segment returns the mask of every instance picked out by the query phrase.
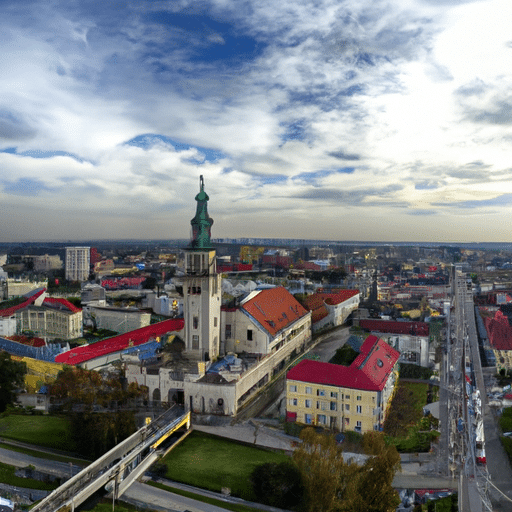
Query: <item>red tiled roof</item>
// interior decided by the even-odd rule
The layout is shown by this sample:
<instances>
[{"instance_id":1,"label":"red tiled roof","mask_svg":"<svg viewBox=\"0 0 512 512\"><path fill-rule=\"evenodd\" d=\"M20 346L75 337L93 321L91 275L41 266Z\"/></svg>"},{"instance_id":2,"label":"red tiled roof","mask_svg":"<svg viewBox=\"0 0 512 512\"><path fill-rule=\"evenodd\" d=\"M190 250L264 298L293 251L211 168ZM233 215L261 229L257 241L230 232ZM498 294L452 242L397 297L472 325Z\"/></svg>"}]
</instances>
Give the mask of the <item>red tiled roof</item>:
<instances>
[{"instance_id":1,"label":"red tiled roof","mask_svg":"<svg viewBox=\"0 0 512 512\"><path fill-rule=\"evenodd\" d=\"M308 310L312 311L312 322L315 323L324 318L328 315L328 310L324 304L333 305L337 305L359 294L359 290L340 290L334 293L322 292L315 293L306 297L305 301L305 305Z\"/></svg>"},{"instance_id":2,"label":"red tiled roof","mask_svg":"<svg viewBox=\"0 0 512 512\"><path fill-rule=\"evenodd\" d=\"M46 289L42 289L28 298L26 301L17 305L1 310L0 311L0 317L7 317L11 316L19 310L27 307L34 303L36 299L46 292Z\"/></svg>"},{"instance_id":3,"label":"red tiled roof","mask_svg":"<svg viewBox=\"0 0 512 512\"><path fill-rule=\"evenodd\" d=\"M76 306L67 300L63 298L60 298L46 297L43 302L43 305L48 305L59 304L65 307L71 311L71 312L76 313L81 311L81 308L76 307Z\"/></svg>"},{"instance_id":4,"label":"red tiled roof","mask_svg":"<svg viewBox=\"0 0 512 512\"><path fill-rule=\"evenodd\" d=\"M297 320L304 316L309 312L283 287L276 287L276 288L261 290L256 296L244 303L241 307L266 329L273 336L283 329L287 327Z\"/></svg>"},{"instance_id":5,"label":"red tiled roof","mask_svg":"<svg viewBox=\"0 0 512 512\"><path fill-rule=\"evenodd\" d=\"M183 329L184 323L184 319L171 319L154 324L95 343L90 345L77 347L59 355L55 358L55 362L70 365L77 365L83 362L105 355L123 350L130 346L136 346L145 343L151 339L173 331L179 331Z\"/></svg>"},{"instance_id":6,"label":"red tiled roof","mask_svg":"<svg viewBox=\"0 0 512 512\"><path fill-rule=\"evenodd\" d=\"M406 322L383 320L362 319L359 323L361 328L376 332L403 334L410 334L420 336L429 336L429 324L424 322Z\"/></svg>"},{"instance_id":7,"label":"red tiled roof","mask_svg":"<svg viewBox=\"0 0 512 512\"><path fill-rule=\"evenodd\" d=\"M493 318L487 317L484 318L484 322L491 347L497 350L512 350L512 329L509 322L508 317L498 310Z\"/></svg>"},{"instance_id":8,"label":"red tiled roof","mask_svg":"<svg viewBox=\"0 0 512 512\"><path fill-rule=\"evenodd\" d=\"M352 364L348 367L311 360L303 360L287 373L287 379L349 388L371 391L381 391L384 387L389 376L399 357L399 353L377 337L369 336L362 345L360 354Z\"/></svg>"},{"instance_id":9,"label":"red tiled roof","mask_svg":"<svg viewBox=\"0 0 512 512\"><path fill-rule=\"evenodd\" d=\"M315 293L306 297L305 302L306 306L310 311L322 306L325 303L332 305L336 305L341 303L359 294L359 290L341 290L335 293L321 292Z\"/></svg>"}]
</instances>

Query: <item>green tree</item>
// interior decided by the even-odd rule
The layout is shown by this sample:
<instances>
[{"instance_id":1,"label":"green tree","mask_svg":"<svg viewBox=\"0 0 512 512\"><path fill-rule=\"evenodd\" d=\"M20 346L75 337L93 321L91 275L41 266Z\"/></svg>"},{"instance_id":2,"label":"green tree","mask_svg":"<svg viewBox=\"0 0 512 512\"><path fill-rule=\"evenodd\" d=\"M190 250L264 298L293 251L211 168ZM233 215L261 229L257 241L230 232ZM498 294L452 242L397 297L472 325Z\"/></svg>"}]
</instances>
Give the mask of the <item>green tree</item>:
<instances>
[{"instance_id":1,"label":"green tree","mask_svg":"<svg viewBox=\"0 0 512 512\"><path fill-rule=\"evenodd\" d=\"M300 472L297 466L292 462L282 462L280 463L270 462L259 465L255 468L251 474L250 479L253 487L254 493L260 502L277 508L288 509L292 508L302 502L304 490Z\"/></svg>"},{"instance_id":2,"label":"green tree","mask_svg":"<svg viewBox=\"0 0 512 512\"><path fill-rule=\"evenodd\" d=\"M4 412L7 406L13 403L16 399L16 390L24 385L24 376L27 370L25 363L12 360L10 355L5 352L0 352L0 412Z\"/></svg>"}]
</instances>

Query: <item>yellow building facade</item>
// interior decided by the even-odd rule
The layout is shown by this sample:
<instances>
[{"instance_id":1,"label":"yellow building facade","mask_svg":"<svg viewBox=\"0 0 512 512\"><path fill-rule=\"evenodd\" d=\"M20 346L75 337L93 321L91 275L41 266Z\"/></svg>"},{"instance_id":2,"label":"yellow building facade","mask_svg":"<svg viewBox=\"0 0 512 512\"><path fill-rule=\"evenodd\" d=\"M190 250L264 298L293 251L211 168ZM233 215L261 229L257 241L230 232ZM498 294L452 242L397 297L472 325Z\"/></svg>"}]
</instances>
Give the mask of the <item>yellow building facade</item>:
<instances>
[{"instance_id":1,"label":"yellow building facade","mask_svg":"<svg viewBox=\"0 0 512 512\"><path fill-rule=\"evenodd\" d=\"M366 340L361 348L361 353L349 367L305 359L290 370L287 375L286 391L287 405L287 420L308 425L316 425L340 431L353 430L362 433L381 429L385 419L387 410L392 397L398 375L398 367L397 362L400 354L381 339L371 335Z\"/></svg>"}]
</instances>

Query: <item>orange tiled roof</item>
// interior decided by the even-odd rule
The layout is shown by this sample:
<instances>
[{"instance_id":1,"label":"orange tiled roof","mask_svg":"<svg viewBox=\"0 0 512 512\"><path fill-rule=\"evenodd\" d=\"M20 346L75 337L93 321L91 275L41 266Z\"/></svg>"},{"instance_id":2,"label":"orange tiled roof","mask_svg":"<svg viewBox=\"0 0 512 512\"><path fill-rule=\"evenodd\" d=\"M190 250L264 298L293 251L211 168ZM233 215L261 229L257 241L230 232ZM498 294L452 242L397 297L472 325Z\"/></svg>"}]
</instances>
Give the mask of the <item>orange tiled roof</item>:
<instances>
[{"instance_id":1,"label":"orange tiled roof","mask_svg":"<svg viewBox=\"0 0 512 512\"><path fill-rule=\"evenodd\" d=\"M309 312L283 287L277 287L271 289L261 290L256 296L244 303L241 307L261 325L273 336L283 329L287 327L297 320L304 316Z\"/></svg>"},{"instance_id":2,"label":"orange tiled roof","mask_svg":"<svg viewBox=\"0 0 512 512\"><path fill-rule=\"evenodd\" d=\"M340 290L334 293L324 292L318 292L308 296L305 301L306 302L306 306L309 310L313 310L318 308L322 306L326 303L330 305L336 305L341 303L359 294L359 290Z\"/></svg>"}]
</instances>

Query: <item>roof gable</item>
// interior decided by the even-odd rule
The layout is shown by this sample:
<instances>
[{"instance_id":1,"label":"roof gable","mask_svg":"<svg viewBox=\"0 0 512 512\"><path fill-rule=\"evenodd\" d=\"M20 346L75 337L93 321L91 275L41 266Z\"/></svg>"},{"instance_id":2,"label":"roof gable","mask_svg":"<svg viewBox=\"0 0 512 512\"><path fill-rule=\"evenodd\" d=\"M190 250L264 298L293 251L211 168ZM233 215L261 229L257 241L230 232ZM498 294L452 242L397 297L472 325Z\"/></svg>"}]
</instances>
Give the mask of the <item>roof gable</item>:
<instances>
[{"instance_id":1,"label":"roof gable","mask_svg":"<svg viewBox=\"0 0 512 512\"><path fill-rule=\"evenodd\" d=\"M382 391L399 357L399 353L382 340L374 336L369 336L361 348L361 353L349 367L310 360L304 360L290 370L287 375L287 379L361 390L374 391Z\"/></svg>"},{"instance_id":2,"label":"roof gable","mask_svg":"<svg viewBox=\"0 0 512 512\"><path fill-rule=\"evenodd\" d=\"M31 305L42 295L46 292L45 288L39 290L35 293L31 293L29 297L23 302L17 305L1 310L0 311L0 317L8 317L13 315L19 310L23 309Z\"/></svg>"},{"instance_id":3,"label":"roof gable","mask_svg":"<svg viewBox=\"0 0 512 512\"><path fill-rule=\"evenodd\" d=\"M270 289L262 290L257 294L244 302L241 308L247 312L253 318L266 330L273 336L299 319L308 314L308 312L283 286Z\"/></svg>"}]
</instances>

